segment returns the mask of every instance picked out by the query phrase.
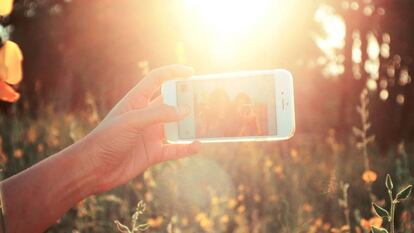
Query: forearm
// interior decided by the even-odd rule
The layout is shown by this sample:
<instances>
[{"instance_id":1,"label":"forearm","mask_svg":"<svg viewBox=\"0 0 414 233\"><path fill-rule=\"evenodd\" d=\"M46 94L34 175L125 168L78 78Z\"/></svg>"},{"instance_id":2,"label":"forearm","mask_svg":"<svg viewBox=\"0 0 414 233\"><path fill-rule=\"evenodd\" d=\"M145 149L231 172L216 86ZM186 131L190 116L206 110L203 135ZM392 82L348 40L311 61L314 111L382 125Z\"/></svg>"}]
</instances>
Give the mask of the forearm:
<instances>
[{"instance_id":1,"label":"forearm","mask_svg":"<svg viewBox=\"0 0 414 233\"><path fill-rule=\"evenodd\" d=\"M8 233L27 232L42 232L57 221L65 212L81 200L94 192L93 190L95 179L92 174L93 174L83 162L82 156L90 156L87 151L76 145L72 145L66 149L44 160L32 167L14 176L7 179L1 183L3 198L3 202L5 209L5 220Z\"/></svg>"}]
</instances>

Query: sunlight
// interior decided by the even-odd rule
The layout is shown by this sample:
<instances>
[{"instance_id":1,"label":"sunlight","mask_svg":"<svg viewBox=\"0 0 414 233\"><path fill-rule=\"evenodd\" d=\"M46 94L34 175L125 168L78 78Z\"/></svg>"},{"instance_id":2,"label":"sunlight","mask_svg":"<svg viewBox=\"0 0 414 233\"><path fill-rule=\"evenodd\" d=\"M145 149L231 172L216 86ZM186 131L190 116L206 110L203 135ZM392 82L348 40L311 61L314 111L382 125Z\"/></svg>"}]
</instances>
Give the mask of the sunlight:
<instances>
[{"instance_id":1,"label":"sunlight","mask_svg":"<svg viewBox=\"0 0 414 233\"><path fill-rule=\"evenodd\" d=\"M188 8L195 11L201 16L202 21L222 36L228 36L246 32L250 28L259 22L261 18L265 15L264 12L269 8L272 1L270 0L211 0L207 1L203 0L185 0L185 3Z\"/></svg>"},{"instance_id":2,"label":"sunlight","mask_svg":"<svg viewBox=\"0 0 414 233\"><path fill-rule=\"evenodd\" d=\"M338 76L344 72L343 58L338 51L343 49L345 45L345 40L346 28L345 23L343 19L340 15L336 14L334 8L326 5L321 5L316 12L314 16L314 20L320 24L322 30L322 34L315 36L315 42L325 55L329 62L324 66L323 73L327 76Z\"/></svg>"},{"instance_id":3,"label":"sunlight","mask_svg":"<svg viewBox=\"0 0 414 233\"><path fill-rule=\"evenodd\" d=\"M325 51L335 49L342 49L345 44L345 40L344 42L345 37L346 29L344 21L342 17L335 13L332 7L325 6L321 6L317 11L315 15L315 21L321 24L322 29L325 36L319 36L316 40L318 47Z\"/></svg>"},{"instance_id":4,"label":"sunlight","mask_svg":"<svg viewBox=\"0 0 414 233\"><path fill-rule=\"evenodd\" d=\"M199 21L197 27L202 28L203 31L208 31L212 37L207 38L212 45L211 52L212 57L217 61L224 62L230 62L235 58L243 47L242 44L246 43L246 39L249 35L253 34L258 27L263 22L266 15L275 1L269 0L211 0L207 1L203 0L184 0L184 4L187 9L193 16L192 20Z\"/></svg>"}]
</instances>

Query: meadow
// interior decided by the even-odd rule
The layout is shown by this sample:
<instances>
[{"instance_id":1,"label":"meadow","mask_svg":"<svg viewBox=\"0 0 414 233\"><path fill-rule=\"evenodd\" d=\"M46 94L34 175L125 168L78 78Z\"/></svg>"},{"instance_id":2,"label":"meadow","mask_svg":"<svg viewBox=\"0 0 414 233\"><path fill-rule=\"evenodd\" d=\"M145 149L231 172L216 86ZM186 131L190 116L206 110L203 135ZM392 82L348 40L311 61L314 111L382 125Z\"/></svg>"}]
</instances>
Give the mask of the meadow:
<instances>
[{"instance_id":1,"label":"meadow","mask_svg":"<svg viewBox=\"0 0 414 233\"><path fill-rule=\"evenodd\" d=\"M387 228L389 232L414 233L414 201L407 193L395 194L414 183L414 86L412 82L413 62L413 40L410 11L413 7L405 0L388 3L381 1L316 1L302 8L300 0L285 4L283 10L296 9L304 16L293 22L291 14L282 13L270 25L269 39L245 37L229 47L228 38L211 38L219 31L201 30L197 20L178 28L182 15L177 13L179 1L161 8L165 1L159 0L149 3L122 0L112 6L110 1L84 3L80 1L26 1L16 1L14 11L4 24L13 25L10 35L23 50L23 79L19 85L12 85L22 96L15 103L0 103L0 159L2 179L9 177L79 140L94 128L122 95L153 68L170 63L184 63L194 66L199 73L280 67L291 70L295 78L297 129L295 136L288 141L228 143L203 145L200 153L192 157L156 165L125 185L100 195L94 195L80 202L47 231L59 233L110 232L166 232L170 233L217 232L344 233L369 233L373 226ZM174 31L164 24L173 18ZM388 190L392 190L396 202L390 202ZM234 25L227 33L239 33ZM268 31L258 25L254 32ZM374 208L372 202L386 210ZM388 173L393 182L385 181ZM281 30L287 34L278 39ZM209 53L216 48L220 53ZM187 17L192 17L196 8ZM288 27L283 22L292 22Z\"/></svg>"}]
</instances>

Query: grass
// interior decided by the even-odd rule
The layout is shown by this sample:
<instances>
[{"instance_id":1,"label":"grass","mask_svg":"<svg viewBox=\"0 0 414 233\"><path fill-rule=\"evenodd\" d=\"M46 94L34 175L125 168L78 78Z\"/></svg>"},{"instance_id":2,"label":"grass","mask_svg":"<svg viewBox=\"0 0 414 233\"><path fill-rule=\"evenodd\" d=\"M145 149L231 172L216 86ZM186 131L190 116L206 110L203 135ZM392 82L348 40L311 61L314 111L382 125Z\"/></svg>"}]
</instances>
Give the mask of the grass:
<instances>
[{"instance_id":1,"label":"grass","mask_svg":"<svg viewBox=\"0 0 414 233\"><path fill-rule=\"evenodd\" d=\"M401 143L388 152L380 154L374 137L370 133L369 92L363 91L357 113L361 120L355 124L352 135L344 143L338 140L334 129L330 129L325 135L295 136L291 141L272 143L243 143L220 145L209 145L196 157L160 164L150 169L124 186L103 194L87 198L72 209L54 226L47 232L138 232L145 229L149 232L165 232L174 233L183 232L267 232L294 233L345 232L366 233L373 230L405 233L412 232L414 228L412 199L408 198L403 202L399 202L407 191L385 196L382 188L388 173L393 175L392 188L387 180L387 191L403 190L413 183L413 175L410 170L412 162L413 144ZM88 108L75 114L55 113L52 106L42 106L38 117L35 119L14 108L8 115L0 115L0 133L1 139L0 156L4 176L8 177L18 172L79 139L97 124L99 119L94 100L89 96L85 103ZM379 208L389 213L385 218ZM143 201L146 210L144 215ZM374 211L371 202L375 204Z\"/></svg>"}]
</instances>

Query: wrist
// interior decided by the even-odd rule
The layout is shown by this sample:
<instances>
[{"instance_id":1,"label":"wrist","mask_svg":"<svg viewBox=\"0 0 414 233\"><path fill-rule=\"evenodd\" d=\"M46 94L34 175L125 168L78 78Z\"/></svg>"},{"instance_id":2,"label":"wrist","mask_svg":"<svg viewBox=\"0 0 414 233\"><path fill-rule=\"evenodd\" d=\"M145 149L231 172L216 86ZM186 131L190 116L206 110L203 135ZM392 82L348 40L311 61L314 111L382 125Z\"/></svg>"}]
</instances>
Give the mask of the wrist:
<instances>
[{"instance_id":1,"label":"wrist","mask_svg":"<svg viewBox=\"0 0 414 233\"><path fill-rule=\"evenodd\" d=\"M71 181L65 185L74 187L77 193L78 199L81 200L85 198L98 192L97 184L99 180L98 179L98 172L95 166L90 162L90 158L93 157L93 150L91 145L82 139L64 150L60 152L58 156L64 157L63 159L67 161L69 172L67 181Z\"/></svg>"}]
</instances>

